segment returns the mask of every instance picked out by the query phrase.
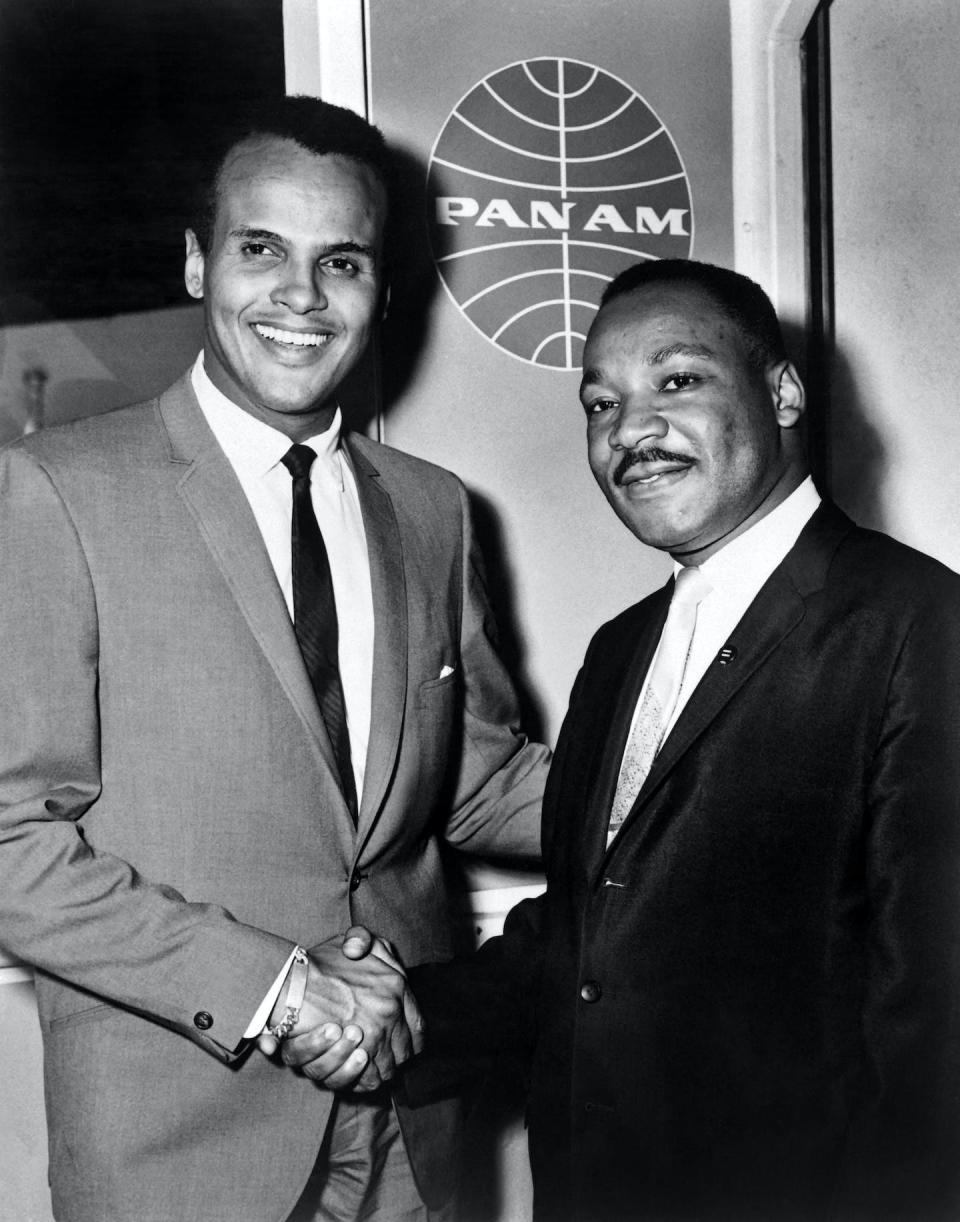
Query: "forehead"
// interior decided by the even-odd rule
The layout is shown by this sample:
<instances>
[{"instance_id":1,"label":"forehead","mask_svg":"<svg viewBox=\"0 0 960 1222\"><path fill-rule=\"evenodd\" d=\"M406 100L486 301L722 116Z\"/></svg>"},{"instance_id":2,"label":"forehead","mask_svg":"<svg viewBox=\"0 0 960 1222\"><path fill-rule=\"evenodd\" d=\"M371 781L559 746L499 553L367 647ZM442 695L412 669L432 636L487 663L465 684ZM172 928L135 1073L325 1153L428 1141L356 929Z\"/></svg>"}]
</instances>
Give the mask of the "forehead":
<instances>
[{"instance_id":1,"label":"forehead","mask_svg":"<svg viewBox=\"0 0 960 1222\"><path fill-rule=\"evenodd\" d=\"M748 364L746 349L740 330L708 293L693 285L664 284L646 285L615 298L600 309L588 334L583 365L592 364L599 355L628 357L632 362L661 363L666 353L676 345L679 355L684 355L683 349L693 350L708 359L723 363Z\"/></svg>"},{"instance_id":2,"label":"forehead","mask_svg":"<svg viewBox=\"0 0 960 1222\"><path fill-rule=\"evenodd\" d=\"M385 190L371 167L339 154L316 154L287 138L260 135L238 145L228 153L218 174L216 197L216 230L239 223L255 227L282 229L282 224L317 230L318 236L329 237L330 226L344 230L339 237L370 242L381 239L386 213Z\"/></svg>"}]
</instances>

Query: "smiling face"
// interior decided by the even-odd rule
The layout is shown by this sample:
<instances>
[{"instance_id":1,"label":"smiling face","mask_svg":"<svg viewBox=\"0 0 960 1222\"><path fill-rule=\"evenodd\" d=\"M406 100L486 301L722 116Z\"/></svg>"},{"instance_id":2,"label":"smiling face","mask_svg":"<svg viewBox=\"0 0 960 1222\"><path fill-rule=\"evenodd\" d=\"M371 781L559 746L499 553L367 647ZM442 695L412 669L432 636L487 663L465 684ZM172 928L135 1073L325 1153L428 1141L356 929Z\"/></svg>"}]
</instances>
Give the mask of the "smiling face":
<instances>
[{"instance_id":1,"label":"smiling face","mask_svg":"<svg viewBox=\"0 0 960 1222\"><path fill-rule=\"evenodd\" d=\"M382 254L386 201L382 185L368 166L338 155L317 155L286 138L262 136L244 142L229 153L219 176L215 225L209 250L204 254L193 232L187 231L186 283L189 294L204 301L204 363L212 382L237 405L298 441L327 428L334 414L338 387L361 358L382 308Z\"/></svg>"},{"instance_id":2,"label":"smiling face","mask_svg":"<svg viewBox=\"0 0 960 1222\"><path fill-rule=\"evenodd\" d=\"M587 417L590 468L615 512L638 538L688 564L700 563L775 507L800 483L806 472L798 426L803 412L803 390L792 364L783 360L760 370L750 363L742 334L703 291L692 285L653 283L614 298L598 313L586 341L581 398Z\"/></svg>"}]
</instances>

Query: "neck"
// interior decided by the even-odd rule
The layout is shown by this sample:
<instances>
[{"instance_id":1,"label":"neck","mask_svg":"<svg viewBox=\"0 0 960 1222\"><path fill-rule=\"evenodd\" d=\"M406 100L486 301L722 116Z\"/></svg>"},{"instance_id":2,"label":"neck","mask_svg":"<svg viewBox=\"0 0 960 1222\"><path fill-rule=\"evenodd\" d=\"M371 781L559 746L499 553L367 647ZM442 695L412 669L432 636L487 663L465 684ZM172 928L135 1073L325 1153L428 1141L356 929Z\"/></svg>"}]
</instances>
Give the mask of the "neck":
<instances>
[{"instance_id":1,"label":"neck","mask_svg":"<svg viewBox=\"0 0 960 1222\"><path fill-rule=\"evenodd\" d=\"M766 493L754 509L738 524L709 542L688 551L680 550L670 552L672 559L684 566L698 566L760 521L785 501L809 475L808 469L804 466L789 469Z\"/></svg>"}]
</instances>

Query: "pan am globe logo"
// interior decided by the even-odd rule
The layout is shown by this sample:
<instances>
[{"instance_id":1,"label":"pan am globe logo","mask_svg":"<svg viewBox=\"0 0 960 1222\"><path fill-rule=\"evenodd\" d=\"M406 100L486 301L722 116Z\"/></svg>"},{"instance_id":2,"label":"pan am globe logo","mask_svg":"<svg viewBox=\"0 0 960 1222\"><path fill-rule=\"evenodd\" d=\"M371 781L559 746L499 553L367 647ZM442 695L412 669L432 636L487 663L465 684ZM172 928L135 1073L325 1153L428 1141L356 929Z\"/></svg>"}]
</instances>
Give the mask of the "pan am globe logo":
<instances>
[{"instance_id":1,"label":"pan am globe logo","mask_svg":"<svg viewBox=\"0 0 960 1222\"><path fill-rule=\"evenodd\" d=\"M592 65L567 59L539 58L509 65L489 75L464 96L446 122L432 150L428 178L429 225L434 256L442 282L465 317L497 347L536 366L566 370L579 369L585 335L603 288L622 268L638 260L690 256L693 237L692 203L685 170L670 133L640 95L620 79Z\"/></svg>"}]
</instances>

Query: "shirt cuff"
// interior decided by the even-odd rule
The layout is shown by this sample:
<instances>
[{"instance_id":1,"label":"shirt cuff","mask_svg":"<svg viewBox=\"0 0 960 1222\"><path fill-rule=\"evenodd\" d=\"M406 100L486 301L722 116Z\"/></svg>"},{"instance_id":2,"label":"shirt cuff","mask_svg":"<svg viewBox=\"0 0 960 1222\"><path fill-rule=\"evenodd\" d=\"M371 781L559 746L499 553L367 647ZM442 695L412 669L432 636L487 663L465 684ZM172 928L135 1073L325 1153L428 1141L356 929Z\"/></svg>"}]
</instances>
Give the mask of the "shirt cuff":
<instances>
[{"instance_id":1,"label":"shirt cuff","mask_svg":"<svg viewBox=\"0 0 960 1222\"><path fill-rule=\"evenodd\" d=\"M295 951L292 951L279 974L258 1008L250 1023L244 1032L243 1038L247 1040L257 1038L265 1029L293 962Z\"/></svg>"}]
</instances>

